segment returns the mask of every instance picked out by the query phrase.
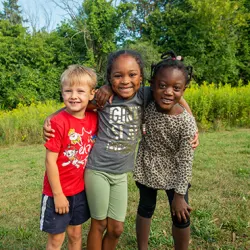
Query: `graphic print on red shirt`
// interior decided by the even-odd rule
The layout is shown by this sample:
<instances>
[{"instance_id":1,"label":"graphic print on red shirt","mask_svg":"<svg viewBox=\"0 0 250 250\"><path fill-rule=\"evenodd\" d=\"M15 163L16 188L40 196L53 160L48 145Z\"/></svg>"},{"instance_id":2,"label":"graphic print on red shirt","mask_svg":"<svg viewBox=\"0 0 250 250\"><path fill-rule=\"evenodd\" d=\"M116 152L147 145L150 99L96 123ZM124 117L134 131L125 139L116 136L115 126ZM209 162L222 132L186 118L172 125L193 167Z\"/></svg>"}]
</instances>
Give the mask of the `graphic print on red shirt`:
<instances>
[{"instance_id":1,"label":"graphic print on red shirt","mask_svg":"<svg viewBox=\"0 0 250 250\"><path fill-rule=\"evenodd\" d=\"M55 136L45 143L45 147L50 151L58 153L57 165L58 167L60 180L63 192L65 196L72 196L84 190L84 172L88 156L93 146L97 131L97 114L94 112L86 112L83 119L76 118L65 111L62 111L51 119L51 125L55 132ZM46 172L44 178L43 194L50 196L54 196L53 195Z\"/></svg>"}]
</instances>

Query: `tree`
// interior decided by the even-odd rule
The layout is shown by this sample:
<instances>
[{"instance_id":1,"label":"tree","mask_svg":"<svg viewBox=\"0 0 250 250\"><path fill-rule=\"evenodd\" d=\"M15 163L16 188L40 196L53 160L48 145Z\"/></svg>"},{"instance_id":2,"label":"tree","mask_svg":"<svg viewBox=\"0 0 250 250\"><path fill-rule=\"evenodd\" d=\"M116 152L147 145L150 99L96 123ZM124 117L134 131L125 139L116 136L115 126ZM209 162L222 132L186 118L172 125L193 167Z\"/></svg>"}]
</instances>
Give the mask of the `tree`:
<instances>
[{"instance_id":1,"label":"tree","mask_svg":"<svg viewBox=\"0 0 250 250\"><path fill-rule=\"evenodd\" d=\"M105 71L107 54L116 49L116 44L117 40L116 36L121 24L127 21L133 9L133 4L127 3L121 3L116 6L116 1L96 0L85 0L80 7L78 7L76 12L76 7L71 7L71 0L61 0L59 5L57 1L57 5L65 10L70 15L71 19L68 23L70 29L76 31L72 34L70 31L71 37L71 42L70 46L81 55L80 62L96 69L98 76L98 78L102 84L105 78Z\"/></svg>"},{"instance_id":2,"label":"tree","mask_svg":"<svg viewBox=\"0 0 250 250\"><path fill-rule=\"evenodd\" d=\"M74 63L74 59L70 52L70 47L66 44L65 39L59 36L57 32L48 33L43 31L38 32L32 35L28 33L26 29L20 25L10 25L9 21L4 20L0 20L0 76L0 104L1 108L15 108L19 103L26 104L39 101L43 101L50 99L60 100L60 90L59 83L60 75L67 66Z\"/></svg>"},{"instance_id":3,"label":"tree","mask_svg":"<svg viewBox=\"0 0 250 250\"><path fill-rule=\"evenodd\" d=\"M18 0L7 0L2 2L3 6L3 12L0 12L0 19L4 20L8 20L10 23L15 25L18 24L22 24L22 21L26 21L22 19L22 10L21 12L20 7L18 4Z\"/></svg>"},{"instance_id":4,"label":"tree","mask_svg":"<svg viewBox=\"0 0 250 250\"><path fill-rule=\"evenodd\" d=\"M184 1L172 1L165 5L164 10L157 8L149 15L143 28L143 38L149 40L159 47L162 52L167 50L172 49L186 57L187 61L193 65L195 69L195 74L196 80L201 81L228 82L233 83L238 80L239 72L238 64L239 60L236 56L237 54L240 30L247 24L247 15L241 7L241 2L228 0L188 0Z\"/></svg>"}]
</instances>

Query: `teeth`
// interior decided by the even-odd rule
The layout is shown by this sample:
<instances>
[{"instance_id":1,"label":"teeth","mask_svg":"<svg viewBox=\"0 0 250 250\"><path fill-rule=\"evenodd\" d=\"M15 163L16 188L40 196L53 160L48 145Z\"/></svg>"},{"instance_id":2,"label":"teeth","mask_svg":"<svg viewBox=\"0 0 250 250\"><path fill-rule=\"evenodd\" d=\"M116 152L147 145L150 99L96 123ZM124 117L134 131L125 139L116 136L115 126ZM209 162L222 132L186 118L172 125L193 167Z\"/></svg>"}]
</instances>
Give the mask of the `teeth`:
<instances>
[{"instance_id":1,"label":"teeth","mask_svg":"<svg viewBox=\"0 0 250 250\"><path fill-rule=\"evenodd\" d=\"M162 99L162 102L167 104L172 102L172 100L166 99Z\"/></svg>"}]
</instances>

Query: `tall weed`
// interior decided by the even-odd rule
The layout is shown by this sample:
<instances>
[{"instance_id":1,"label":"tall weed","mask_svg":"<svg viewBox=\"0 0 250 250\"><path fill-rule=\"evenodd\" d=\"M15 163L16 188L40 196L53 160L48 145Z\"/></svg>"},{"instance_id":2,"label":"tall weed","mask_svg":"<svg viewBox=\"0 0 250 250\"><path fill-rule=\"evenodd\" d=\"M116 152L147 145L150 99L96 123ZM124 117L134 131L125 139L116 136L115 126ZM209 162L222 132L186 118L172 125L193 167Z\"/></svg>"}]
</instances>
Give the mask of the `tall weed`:
<instances>
[{"instance_id":1,"label":"tall weed","mask_svg":"<svg viewBox=\"0 0 250 250\"><path fill-rule=\"evenodd\" d=\"M0 111L0 145L5 145L17 143L22 142L26 142L31 144L35 143L39 143L43 141L42 138L42 128L44 120L47 116L62 107L62 104L57 103L53 101L49 101L45 103L32 104L29 106L19 104L17 108L10 111Z\"/></svg>"},{"instance_id":2,"label":"tall weed","mask_svg":"<svg viewBox=\"0 0 250 250\"><path fill-rule=\"evenodd\" d=\"M190 87L186 90L184 96L188 103L195 117L199 127L206 130L211 128L215 129L235 126L238 127L250 127L250 82L244 86L240 85L237 87L232 87L228 84L224 85L220 84L217 85L213 83L208 85L205 81L200 87L197 83L192 83Z\"/></svg>"},{"instance_id":3,"label":"tall weed","mask_svg":"<svg viewBox=\"0 0 250 250\"><path fill-rule=\"evenodd\" d=\"M250 127L250 83L244 86L232 87L230 85L210 84L205 82L201 85L194 83L185 91L185 97L197 121L199 128L203 130L214 129L218 129L230 127ZM44 120L47 116L62 107L62 104L51 101L45 103L31 104L30 106L26 106L19 104L16 109L9 111L0 111L0 145L5 145L23 142L29 143L30 144L42 142L42 128Z\"/></svg>"}]
</instances>

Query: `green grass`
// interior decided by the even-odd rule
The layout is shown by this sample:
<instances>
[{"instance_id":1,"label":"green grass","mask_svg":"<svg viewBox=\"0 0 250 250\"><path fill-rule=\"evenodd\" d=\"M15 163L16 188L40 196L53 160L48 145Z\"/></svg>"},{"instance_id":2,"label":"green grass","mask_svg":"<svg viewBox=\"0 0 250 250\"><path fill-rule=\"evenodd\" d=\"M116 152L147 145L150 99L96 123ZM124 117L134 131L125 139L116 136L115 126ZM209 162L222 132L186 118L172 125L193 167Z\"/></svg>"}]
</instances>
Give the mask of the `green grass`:
<instances>
[{"instance_id":1,"label":"green grass","mask_svg":"<svg viewBox=\"0 0 250 250\"><path fill-rule=\"evenodd\" d=\"M200 145L195 154L195 159L193 167L193 175L192 186L190 190L190 204L194 210L191 215L192 231L190 249L201 250L213 249L230 250L237 249L241 250L250 249L250 139L250 129L245 129L219 132L203 133L200 136ZM46 239L46 234L39 231L39 221L41 190L44 171L44 159L45 151L42 145L22 146L0 147L0 178L1 182L0 189L0 249L9 250L26 250L45 249ZM149 250L159 250L172 249L173 243L171 235L171 223L168 203L163 191L160 191L151 229ZM116 249L125 250L136 250L135 223L135 217L139 195L130 173L129 178L129 196L128 211L125 226L125 230ZM89 222L83 226L83 246L85 248ZM63 248L66 249L66 241Z\"/></svg>"}]
</instances>

